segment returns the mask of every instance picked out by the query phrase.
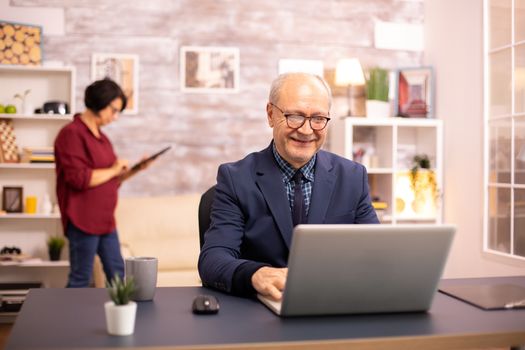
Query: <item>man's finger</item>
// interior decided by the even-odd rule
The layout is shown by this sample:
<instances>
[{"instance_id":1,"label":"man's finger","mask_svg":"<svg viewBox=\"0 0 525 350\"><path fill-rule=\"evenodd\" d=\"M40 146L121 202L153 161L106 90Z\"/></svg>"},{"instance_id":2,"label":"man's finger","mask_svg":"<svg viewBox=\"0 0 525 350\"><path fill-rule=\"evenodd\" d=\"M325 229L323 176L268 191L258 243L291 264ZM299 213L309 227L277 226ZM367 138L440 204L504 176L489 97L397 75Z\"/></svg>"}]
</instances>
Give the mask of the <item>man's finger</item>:
<instances>
[{"instance_id":1,"label":"man's finger","mask_svg":"<svg viewBox=\"0 0 525 350\"><path fill-rule=\"evenodd\" d=\"M270 298L275 299L273 300L277 301L281 300L282 296L282 292L274 286L272 285L270 285L268 289L269 294Z\"/></svg>"},{"instance_id":2,"label":"man's finger","mask_svg":"<svg viewBox=\"0 0 525 350\"><path fill-rule=\"evenodd\" d=\"M281 291L283 290L285 286L286 278L277 278L274 282L274 286L279 290Z\"/></svg>"}]
</instances>

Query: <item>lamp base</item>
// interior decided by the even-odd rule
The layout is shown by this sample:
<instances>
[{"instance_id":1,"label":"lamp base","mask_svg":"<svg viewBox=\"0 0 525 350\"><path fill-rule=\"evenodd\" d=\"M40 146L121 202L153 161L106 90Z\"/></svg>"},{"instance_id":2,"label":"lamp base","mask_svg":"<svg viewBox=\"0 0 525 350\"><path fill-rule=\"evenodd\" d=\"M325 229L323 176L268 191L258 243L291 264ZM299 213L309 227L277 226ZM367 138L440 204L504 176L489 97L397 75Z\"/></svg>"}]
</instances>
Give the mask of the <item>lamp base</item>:
<instances>
[{"instance_id":1,"label":"lamp base","mask_svg":"<svg viewBox=\"0 0 525 350\"><path fill-rule=\"evenodd\" d=\"M366 110L365 105L366 101L365 90L365 85L349 85L347 90L348 102L348 116L362 116L362 117L366 116Z\"/></svg>"}]
</instances>

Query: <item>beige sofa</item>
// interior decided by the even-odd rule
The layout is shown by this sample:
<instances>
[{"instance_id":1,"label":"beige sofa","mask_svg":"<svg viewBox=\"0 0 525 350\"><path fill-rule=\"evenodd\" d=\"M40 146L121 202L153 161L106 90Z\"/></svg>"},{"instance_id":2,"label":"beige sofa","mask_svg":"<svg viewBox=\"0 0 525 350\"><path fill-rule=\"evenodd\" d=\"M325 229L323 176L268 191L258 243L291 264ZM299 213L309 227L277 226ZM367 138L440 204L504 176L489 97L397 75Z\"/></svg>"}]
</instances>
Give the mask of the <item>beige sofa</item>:
<instances>
[{"instance_id":1,"label":"beige sofa","mask_svg":"<svg viewBox=\"0 0 525 350\"><path fill-rule=\"evenodd\" d=\"M132 198L120 197L116 213L117 226L124 256L152 256L158 258L158 286L197 286L201 285L198 273L197 266L199 251L198 209L201 194L187 194L167 197L148 197Z\"/></svg>"}]
</instances>

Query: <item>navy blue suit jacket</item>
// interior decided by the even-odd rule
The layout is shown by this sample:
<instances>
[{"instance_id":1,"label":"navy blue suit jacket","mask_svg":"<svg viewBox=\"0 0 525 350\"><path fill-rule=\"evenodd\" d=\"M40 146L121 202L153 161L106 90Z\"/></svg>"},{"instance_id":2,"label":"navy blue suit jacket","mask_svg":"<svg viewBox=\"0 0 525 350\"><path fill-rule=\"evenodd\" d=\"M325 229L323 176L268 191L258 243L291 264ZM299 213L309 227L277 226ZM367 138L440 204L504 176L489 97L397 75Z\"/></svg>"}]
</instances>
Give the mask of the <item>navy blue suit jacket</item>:
<instances>
[{"instance_id":1,"label":"navy blue suit jacket","mask_svg":"<svg viewBox=\"0 0 525 350\"><path fill-rule=\"evenodd\" d=\"M234 273L241 265L253 271L263 266L286 267L292 238L292 220L291 211L281 173L272 152L272 145L264 150L249 155L240 161L221 165L218 171L216 190L211 213L211 225L205 235L205 242L199 258L199 273L204 284L231 293ZM318 151L315 167L315 176L307 221L308 224L346 224L379 223L370 201L366 169L362 165L328 152Z\"/></svg>"}]
</instances>

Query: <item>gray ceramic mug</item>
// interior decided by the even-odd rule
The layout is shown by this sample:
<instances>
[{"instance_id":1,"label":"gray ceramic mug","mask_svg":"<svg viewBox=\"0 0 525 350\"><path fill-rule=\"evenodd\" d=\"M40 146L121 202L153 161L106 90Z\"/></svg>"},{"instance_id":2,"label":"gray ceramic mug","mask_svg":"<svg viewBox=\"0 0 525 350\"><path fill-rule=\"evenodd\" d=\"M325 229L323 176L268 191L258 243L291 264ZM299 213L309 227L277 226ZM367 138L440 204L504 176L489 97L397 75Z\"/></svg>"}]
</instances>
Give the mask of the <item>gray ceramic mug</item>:
<instances>
[{"instance_id":1,"label":"gray ceramic mug","mask_svg":"<svg viewBox=\"0 0 525 350\"><path fill-rule=\"evenodd\" d=\"M154 257L133 257L129 258L126 258L125 264L126 274L126 279L132 276L135 282L136 289L132 297L133 301L148 301L153 299L155 293L157 282L157 276L158 260Z\"/></svg>"}]
</instances>

